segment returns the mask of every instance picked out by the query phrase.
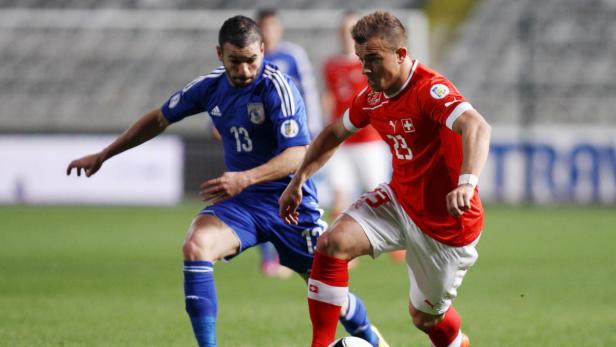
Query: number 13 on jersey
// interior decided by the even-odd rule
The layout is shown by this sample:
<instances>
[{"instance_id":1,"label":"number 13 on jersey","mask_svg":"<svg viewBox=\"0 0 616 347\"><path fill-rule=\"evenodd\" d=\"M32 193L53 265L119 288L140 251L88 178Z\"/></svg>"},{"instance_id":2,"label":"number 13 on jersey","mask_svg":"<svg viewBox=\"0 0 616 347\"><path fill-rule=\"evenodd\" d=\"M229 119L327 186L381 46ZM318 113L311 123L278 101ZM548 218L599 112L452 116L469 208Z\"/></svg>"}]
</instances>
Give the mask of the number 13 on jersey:
<instances>
[{"instance_id":1,"label":"number 13 on jersey","mask_svg":"<svg viewBox=\"0 0 616 347\"><path fill-rule=\"evenodd\" d=\"M247 129L243 127L236 127L234 126L229 129L231 134L233 135L236 141L236 152L251 152L253 148L252 141L250 137L249 133Z\"/></svg>"}]
</instances>

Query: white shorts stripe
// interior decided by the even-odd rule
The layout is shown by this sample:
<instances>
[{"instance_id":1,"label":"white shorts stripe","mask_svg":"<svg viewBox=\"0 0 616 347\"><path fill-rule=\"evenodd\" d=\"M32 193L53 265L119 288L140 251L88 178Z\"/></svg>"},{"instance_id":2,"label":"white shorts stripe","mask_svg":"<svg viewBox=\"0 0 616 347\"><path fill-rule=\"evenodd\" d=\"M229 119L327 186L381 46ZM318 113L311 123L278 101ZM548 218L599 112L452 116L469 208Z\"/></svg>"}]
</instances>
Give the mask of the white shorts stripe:
<instances>
[{"instance_id":1,"label":"white shorts stripe","mask_svg":"<svg viewBox=\"0 0 616 347\"><path fill-rule=\"evenodd\" d=\"M308 282L308 298L319 301L342 307L345 303L347 299L348 287L341 287L331 286L324 283L320 281L310 278Z\"/></svg>"}]
</instances>

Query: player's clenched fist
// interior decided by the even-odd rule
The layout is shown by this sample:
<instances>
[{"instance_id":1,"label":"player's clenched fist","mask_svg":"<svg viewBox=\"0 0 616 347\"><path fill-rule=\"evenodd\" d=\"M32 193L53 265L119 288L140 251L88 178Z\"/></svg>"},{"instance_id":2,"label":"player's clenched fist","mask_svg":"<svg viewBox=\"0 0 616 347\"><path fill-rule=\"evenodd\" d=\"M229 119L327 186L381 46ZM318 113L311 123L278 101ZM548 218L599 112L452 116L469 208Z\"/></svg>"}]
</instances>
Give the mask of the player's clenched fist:
<instances>
[{"instance_id":1,"label":"player's clenched fist","mask_svg":"<svg viewBox=\"0 0 616 347\"><path fill-rule=\"evenodd\" d=\"M83 168L86 177L89 177L98 171L102 165L104 161L103 155L100 152L95 154L88 155L78 159L74 160L68 165L66 173L70 176L72 169L76 169L77 175L81 177L81 171Z\"/></svg>"},{"instance_id":2,"label":"player's clenched fist","mask_svg":"<svg viewBox=\"0 0 616 347\"><path fill-rule=\"evenodd\" d=\"M467 210L471 208L471 200L474 194L474 187L468 184L464 184L457 187L447 195L446 199L447 207L449 213L456 217L460 216Z\"/></svg>"},{"instance_id":3,"label":"player's clenched fist","mask_svg":"<svg viewBox=\"0 0 616 347\"><path fill-rule=\"evenodd\" d=\"M303 194L302 193L302 184L298 183L294 178L289 184L279 199L279 214L282 219L288 224L297 225L299 216L297 209L301 202Z\"/></svg>"}]
</instances>

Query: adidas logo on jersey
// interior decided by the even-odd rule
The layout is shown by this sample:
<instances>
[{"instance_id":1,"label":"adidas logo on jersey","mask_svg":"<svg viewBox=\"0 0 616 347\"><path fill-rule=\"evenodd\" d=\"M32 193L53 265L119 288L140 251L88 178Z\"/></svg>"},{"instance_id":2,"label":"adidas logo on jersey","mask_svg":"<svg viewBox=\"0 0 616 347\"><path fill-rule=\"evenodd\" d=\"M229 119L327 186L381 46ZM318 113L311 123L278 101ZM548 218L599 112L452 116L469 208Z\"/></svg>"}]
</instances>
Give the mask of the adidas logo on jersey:
<instances>
[{"instance_id":1,"label":"adidas logo on jersey","mask_svg":"<svg viewBox=\"0 0 616 347\"><path fill-rule=\"evenodd\" d=\"M210 111L210 115L213 116L219 116L217 117L221 116L221 112L218 106L216 106Z\"/></svg>"}]
</instances>

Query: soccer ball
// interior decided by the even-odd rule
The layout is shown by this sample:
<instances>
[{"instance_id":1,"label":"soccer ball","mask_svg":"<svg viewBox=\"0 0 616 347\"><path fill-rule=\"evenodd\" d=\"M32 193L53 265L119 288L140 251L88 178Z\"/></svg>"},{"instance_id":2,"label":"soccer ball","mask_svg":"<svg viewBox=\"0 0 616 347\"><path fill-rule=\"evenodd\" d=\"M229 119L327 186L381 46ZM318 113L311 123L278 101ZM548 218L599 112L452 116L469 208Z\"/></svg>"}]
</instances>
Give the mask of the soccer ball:
<instances>
[{"instance_id":1,"label":"soccer ball","mask_svg":"<svg viewBox=\"0 0 616 347\"><path fill-rule=\"evenodd\" d=\"M338 339L328 346L331 347L372 347L372 345L368 342L360 338L351 336L346 336L348 337L343 337Z\"/></svg>"}]
</instances>

